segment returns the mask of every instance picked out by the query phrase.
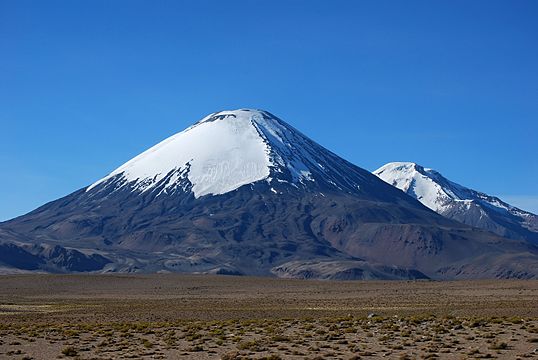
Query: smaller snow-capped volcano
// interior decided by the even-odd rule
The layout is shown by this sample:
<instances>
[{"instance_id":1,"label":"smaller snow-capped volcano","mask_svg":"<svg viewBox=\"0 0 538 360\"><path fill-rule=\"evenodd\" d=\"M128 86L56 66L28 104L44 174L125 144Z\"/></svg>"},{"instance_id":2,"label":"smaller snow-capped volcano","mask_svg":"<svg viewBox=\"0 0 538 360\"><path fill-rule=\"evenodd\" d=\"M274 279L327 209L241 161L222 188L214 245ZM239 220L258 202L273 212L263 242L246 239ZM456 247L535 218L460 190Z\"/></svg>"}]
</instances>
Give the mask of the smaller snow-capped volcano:
<instances>
[{"instance_id":1,"label":"smaller snow-capped volcano","mask_svg":"<svg viewBox=\"0 0 538 360\"><path fill-rule=\"evenodd\" d=\"M432 169L425 168L415 163L409 162L394 162L384 165L373 173L386 182L402 190L415 198L431 209L439 213L444 211L445 207L455 202L469 202L477 198L472 195L472 191L448 180L436 171Z\"/></svg>"},{"instance_id":2,"label":"smaller snow-capped volcano","mask_svg":"<svg viewBox=\"0 0 538 360\"><path fill-rule=\"evenodd\" d=\"M396 187L415 198L431 209L442 215L472 226L483 228L507 237L538 240L538 216L522 210L508 204L496 197L464 187L447 179L438 172L411 162L391 162L372 172L386 182Z\"/></svg>"},{"instance_id":3,"label":"smaller snow-capped volcano","mask_svg":"<svg viewBox=\"0 0 538 360\"><path fill-rule=\"evenodd\" d=\"M170 137L137 156L87 188L88 192L100 185L109 185L113 183L115 187L131 186L135 190L143 192L158 187L161 194L181 189L192 192L196 198L206 195L215 195L224 194L245 185L264 180L271 184L289 183L296 187L310 183L318 188L329 187L350 192L357 192L365 175L363 170L353 166L317 144L286 123L266 111L246 109L212 113L185 130Z\"/></svg>"}]
</instances>

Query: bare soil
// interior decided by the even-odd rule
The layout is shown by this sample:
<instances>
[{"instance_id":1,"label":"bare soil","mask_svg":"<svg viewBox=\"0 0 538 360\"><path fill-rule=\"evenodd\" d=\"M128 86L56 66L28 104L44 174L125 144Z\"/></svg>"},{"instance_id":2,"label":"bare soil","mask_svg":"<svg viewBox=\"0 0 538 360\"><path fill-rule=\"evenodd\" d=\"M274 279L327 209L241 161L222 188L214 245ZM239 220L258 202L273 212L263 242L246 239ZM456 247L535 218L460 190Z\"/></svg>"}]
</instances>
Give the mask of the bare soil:
<instances>
[{"instance_id":1,"label":"bare soil","mask_svg":"<svg viewBox=\"0 0 538 360\"><path fill-rule=\"evenodd\" d=\"M92 359L158 358L229 359L312 359L317 358L352 359L463 359L488 358L509 359L538 358L538 281L473 281L439 282L426 281L362 282L310 281L244 277L157 274L153 275L18 275L0 276L0 359L46 359L69 358Z\"/></svg>"}]
</instances>

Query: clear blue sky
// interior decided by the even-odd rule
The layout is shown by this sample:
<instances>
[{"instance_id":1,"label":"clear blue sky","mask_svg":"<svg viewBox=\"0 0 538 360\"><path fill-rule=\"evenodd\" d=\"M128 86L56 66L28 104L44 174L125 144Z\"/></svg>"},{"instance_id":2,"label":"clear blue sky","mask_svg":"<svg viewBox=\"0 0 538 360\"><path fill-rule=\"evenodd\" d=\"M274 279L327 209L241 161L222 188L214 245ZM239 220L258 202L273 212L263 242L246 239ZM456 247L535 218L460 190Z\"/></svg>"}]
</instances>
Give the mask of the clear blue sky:
<instances>
[{"instance_id":1,"label":"clear blue sky","mask_svg":"<svg viewBox=\"0 0 538 360\"><path fill-rule=\"evenodd\" d=\"M138 153L214 111L246 107L267 109L336 153L370 171L390 161L413 161L436 169L458 183L495 195L502 195L538 213L538 1L430 1L315 1L311 0L261 1L192 1L76 0L54 1L0 0L0 219L8 219L92 183Z\"/></svg>"}]
</instances>

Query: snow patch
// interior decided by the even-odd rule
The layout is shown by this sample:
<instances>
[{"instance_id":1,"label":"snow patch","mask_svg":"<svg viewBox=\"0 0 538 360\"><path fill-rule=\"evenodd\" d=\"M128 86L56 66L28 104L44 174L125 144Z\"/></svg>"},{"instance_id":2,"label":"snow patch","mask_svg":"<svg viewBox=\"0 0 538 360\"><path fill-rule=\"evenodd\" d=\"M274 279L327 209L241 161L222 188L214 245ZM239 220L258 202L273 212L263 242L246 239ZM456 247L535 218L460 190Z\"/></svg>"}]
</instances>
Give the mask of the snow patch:
<instances>
[{"instance_id":1,"label":"snow patch","mask_svg":"<svg viewBox=\"0 0 538 360\"><path fill-rule=\"evenodd\" d=\"M243 185L251 183L268 177L271 164L268 154L268 147L252 124L250 112L233 112L235 116L224 121L219 120L209 121L219 115L230 115L230 113L214 114L205 118L193 126L163 141L129 161L115 170L111 174L88 187L88 191L112 177L120 174L129 183L133 184L136 189L143 191L147 190L154 186L172 171L174 173L165 188L173 187L176 183L177 174L189 167L187 177L192 184L192 191L196 197L212 194L222 194L236 189Z\"/></svg>"}]
</instances>

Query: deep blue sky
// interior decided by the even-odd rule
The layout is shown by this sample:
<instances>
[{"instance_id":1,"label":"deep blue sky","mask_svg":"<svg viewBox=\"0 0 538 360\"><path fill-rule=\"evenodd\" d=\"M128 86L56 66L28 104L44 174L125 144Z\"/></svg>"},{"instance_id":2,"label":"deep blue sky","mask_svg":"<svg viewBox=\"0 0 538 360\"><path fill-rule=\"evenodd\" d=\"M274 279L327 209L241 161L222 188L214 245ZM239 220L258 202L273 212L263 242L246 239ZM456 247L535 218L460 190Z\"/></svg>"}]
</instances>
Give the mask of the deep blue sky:
<instances>
[{"instance_id":1,"label":"deep blue sky","mask_svg":"<svg viewBox=\"0 0 538 360\"><path fill-rule=\"evenodd\" d=\"M379 1L256 1L118 1L78 0L50 1L0 0L0 219L9 219L91 183L143 150L214 111L246 107L267 109L331 150L369 171L391 161L413 161L438 170L456 182L495 195L499 195L538 213L538 1Z\"/></svg>"}]
</instances>

